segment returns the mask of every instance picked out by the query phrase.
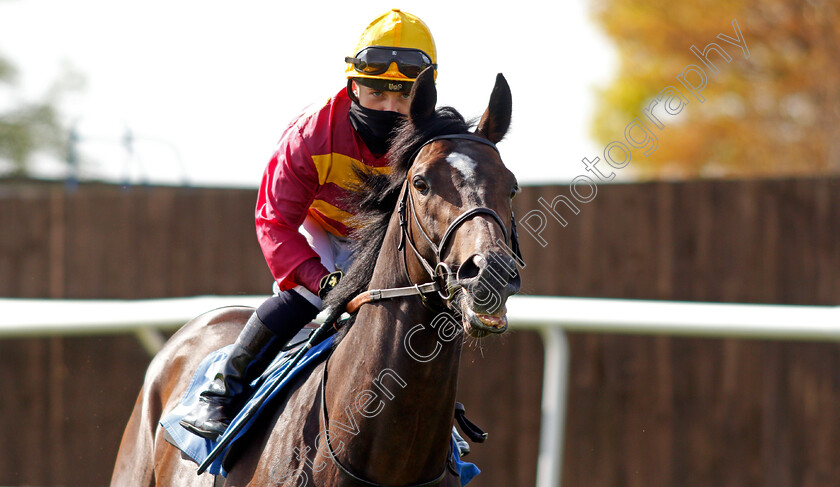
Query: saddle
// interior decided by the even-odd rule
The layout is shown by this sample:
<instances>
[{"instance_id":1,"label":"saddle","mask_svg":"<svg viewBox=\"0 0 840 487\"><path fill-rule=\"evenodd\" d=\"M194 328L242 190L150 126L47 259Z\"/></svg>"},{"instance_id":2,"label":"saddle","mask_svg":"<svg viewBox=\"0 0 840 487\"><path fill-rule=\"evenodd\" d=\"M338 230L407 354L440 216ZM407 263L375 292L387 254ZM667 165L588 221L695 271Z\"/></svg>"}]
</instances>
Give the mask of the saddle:
<instances>
[{"instance_id":1,"label":"saddle","mask_svg":"<svg viewBox=\"0 0 840 487\"><path fill-rule=\"evenodd\" d=\"M289 367L291 360L307 341L309 336L316 330L317 325L306 325L272 362L263 374L252 383L252 393L240 412L231 422L226 432L215 441L204 439L189 432L178 424L180 419L188 413L198 400L200 393L213 379L232 346L227 346L211 353L200 363L190 383L175 408L161 418L160 423L165 430L165 440L182 451L185 456L201 466L220 443L225 445L223 451L219 453L206 470L213 474L226 476L235 461L237 448L252 426L263 413L272 410L278 399L291 392L290 386L303 374L310 373L315 366L325 360L331 352L335 336L331 335L310 349L293 365Z\"/></svg>"}]
</instances>

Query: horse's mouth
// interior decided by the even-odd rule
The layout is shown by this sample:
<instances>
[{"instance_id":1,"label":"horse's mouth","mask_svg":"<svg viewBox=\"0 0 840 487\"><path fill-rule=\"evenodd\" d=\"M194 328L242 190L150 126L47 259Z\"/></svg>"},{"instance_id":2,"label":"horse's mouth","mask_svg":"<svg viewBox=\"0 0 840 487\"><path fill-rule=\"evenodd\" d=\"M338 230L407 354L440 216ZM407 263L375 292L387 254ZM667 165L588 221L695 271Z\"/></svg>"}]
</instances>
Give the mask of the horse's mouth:
<instances>
[{"instance_id":1,"label":"horse's mouth","mask_svg":"<svg viewBox=\"0 0 840 487\"><path fill-rule=\"evenodd\" d=\"M478 338L493 334L500 334L505 332L508 327L508 320L506 314L506 308L503 306L496 314L484 314L478 313L468 308L462 309L464 327L468 335Z\"/></svg>"}]
</instances>

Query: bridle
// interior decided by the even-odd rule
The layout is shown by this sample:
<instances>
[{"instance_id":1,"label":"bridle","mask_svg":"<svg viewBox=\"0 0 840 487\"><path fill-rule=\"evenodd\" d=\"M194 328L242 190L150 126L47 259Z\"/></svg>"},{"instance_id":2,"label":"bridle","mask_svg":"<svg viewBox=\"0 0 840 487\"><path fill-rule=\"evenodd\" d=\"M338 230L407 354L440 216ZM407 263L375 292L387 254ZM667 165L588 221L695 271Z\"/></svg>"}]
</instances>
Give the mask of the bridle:
<instances>
[{"instance_id":1,"label":"bridle","mask_svg":"<svg viewBox=\"0 0 840 487\"><path fill-rule=\"evenodd\" d=\"M485 214L490 216L502 229L505 236L505 245L509 247L518 261L522 263L514 214L511 210L511 230L509 234L502 218L492 209L485 207L474 207L462 213L450 223L439 242L435 243L424 229L418 218L407 179L403 186L398 208L399 222L401 233L398 248L403 254L403 267L409 282L413 282L408 270L406 241L432 281L421 284L414 283L407 287L369 290L357 296L347 306L347 312L354 313L361 305L385 299L405 296L418 295L425 301L426 295L436 292L448 307L459 287L456 273L443 260L443 254L459 227L475 215ZM491 147L498 153L498 147L488 139L472 134L448 134L431 138L414 151L408 162L409 168L422 149L433 142L441 140L467 140L480 143ZM409 230L409 221L406 214L410 210L415 225L435 254L434 266L420 253Z\"/></svg>"}]
</instances>

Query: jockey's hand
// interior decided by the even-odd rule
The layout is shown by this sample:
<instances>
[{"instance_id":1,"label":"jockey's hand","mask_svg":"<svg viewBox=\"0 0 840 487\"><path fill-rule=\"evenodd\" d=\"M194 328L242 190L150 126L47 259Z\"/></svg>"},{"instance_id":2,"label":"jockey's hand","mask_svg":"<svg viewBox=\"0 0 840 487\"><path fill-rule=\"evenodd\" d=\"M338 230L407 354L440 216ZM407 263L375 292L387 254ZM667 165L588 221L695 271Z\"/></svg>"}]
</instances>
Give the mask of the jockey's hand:
<instances>
[{"instance_id":1,"label":"jockey's hand","mask_svg":"<svg viewBox=\"0 0 840 487\"><path fill-rule=\"evenodd\" d=\"M341 271L335 271L331 273L324 276L320 281L319 286L319 290L318 294L321 299L325 298L328 292L330 292L339 282L342 276L343 275Z\"/></svg>"}]
</instances>

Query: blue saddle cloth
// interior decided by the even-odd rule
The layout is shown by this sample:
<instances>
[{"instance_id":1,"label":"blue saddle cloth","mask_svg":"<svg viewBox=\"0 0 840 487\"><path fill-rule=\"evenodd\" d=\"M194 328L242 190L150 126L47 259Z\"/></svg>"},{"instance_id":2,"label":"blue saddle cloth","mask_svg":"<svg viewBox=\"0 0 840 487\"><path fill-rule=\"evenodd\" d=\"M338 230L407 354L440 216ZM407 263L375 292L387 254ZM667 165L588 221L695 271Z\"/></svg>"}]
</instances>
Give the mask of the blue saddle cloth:
<instances>
[{"instance_id":1,"label":"blue saddle cloth","mask_svg":"<svg viewBox=\"0 0 840 487\"><path fill-rule=\"evenodd\" d=\"M226 454L246 433L260 415L271 408L275 399L289 393L289 385L304 371L326 359L332 349L333 335L308 351L286 377L280 377L288 367L288 363L284 358L295 351L281 353L268 368L266 373L254 382L255 389L251 397L242 410L247 410L250 404L265 399L255 414L248 418L240 415L233 419L226 432L216 441L207 440L191 433L182 427L179 422L193 407L199 399L199 395L214 378L233 345L228 346L211 353L200 363L191 381L176 407L161 418L160 423L168 434L170 442L199 465L205 460L218 442L225 440L236 428L239 423L245 423L222 453L216 457L207 470L210 474L228 476L223 462ZM457 448L453 446L453 462L460 475L461 485L465 485L481 472L474 464L462 461L459 457ZM279 380L281 384L272 390L274 385Z\"/></svg>"}]
</instances>

